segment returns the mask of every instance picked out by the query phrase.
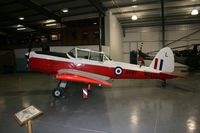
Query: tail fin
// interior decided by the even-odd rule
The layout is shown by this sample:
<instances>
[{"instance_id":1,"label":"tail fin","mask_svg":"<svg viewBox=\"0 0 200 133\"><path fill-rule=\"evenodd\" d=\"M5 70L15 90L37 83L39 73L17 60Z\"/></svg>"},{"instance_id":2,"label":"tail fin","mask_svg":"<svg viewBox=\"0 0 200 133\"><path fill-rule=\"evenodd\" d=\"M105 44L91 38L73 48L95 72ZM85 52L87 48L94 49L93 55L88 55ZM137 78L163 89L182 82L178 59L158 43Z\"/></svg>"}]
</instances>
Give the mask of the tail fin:
<instances>
[{"instance_id":1,"label":"tail fin","mask_svg":"<svg viewBox=\"0 0 200 133\"><path fill-rule=\"evenodd\" d=\"M172 51L169 47L164 47L166 48L162 48L157 54L154 58L149 67L155 69L155 70L159 70L163 72L170 72L170 73L174 71L174 55Z\"/></svg>"}]
</instances>

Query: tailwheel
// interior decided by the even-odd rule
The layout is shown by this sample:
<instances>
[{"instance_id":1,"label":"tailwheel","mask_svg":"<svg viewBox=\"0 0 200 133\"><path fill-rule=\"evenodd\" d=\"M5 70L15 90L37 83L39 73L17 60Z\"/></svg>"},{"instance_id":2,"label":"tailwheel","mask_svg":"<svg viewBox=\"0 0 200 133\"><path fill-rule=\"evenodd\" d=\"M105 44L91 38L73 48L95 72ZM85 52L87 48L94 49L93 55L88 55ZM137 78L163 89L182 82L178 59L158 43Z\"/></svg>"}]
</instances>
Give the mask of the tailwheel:
<instances>
[{"instance_id":1,"label":"tailwheel","mask_svg":"<svg viewBox=\"0 0 200 133\"><path fill-rule=\"evenodd\" d=\"M63 96L64 92L63 88L59 87L58 87L54 89L52 93L54 97L58 98Z\"/></svg>"},{"instance_id":2,"label":"tailwheel","mask_svg":"<svg viewBox=\"0 0 200 133\"><path fill-rule=\"evenodd\" d=\"M162 87L166 87L166 79L163 79L162 86Z\"/></svg>"}]
</instances>

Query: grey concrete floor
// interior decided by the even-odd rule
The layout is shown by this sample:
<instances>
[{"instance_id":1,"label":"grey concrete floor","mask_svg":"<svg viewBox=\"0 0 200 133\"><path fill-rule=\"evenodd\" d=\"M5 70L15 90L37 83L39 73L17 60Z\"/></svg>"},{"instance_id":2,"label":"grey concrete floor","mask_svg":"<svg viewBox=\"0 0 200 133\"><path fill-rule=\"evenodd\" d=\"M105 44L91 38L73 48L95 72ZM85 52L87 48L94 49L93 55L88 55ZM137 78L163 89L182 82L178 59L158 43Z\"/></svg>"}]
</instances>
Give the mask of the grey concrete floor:
<instances>
[{"instance_id":1,"label":"grey concrete floor","mask_svg":"<svg viewBox=\"0 0 200 133\"><path fill-rule=\"evenodd\" d=\"M54 99L51 94L52 89L57 85L57 81L54 80L51 75L35 73L22 73L16 74L0 75L0 133L23 133L27 132L25 126L22 127L17 124L13 117L14 113L30 105L34 105L43 111L43 115L33 121L33 133L200 133L200 73L184 73L192 78L190 80L180 79L169 80L166 88L161 88L161 81L157 80L138 80L134 79L130 80L114 80L112 89L108 88L96 87L90 92L90 96L88 100L82 100L81 91L81 84L74 83L70 83L64 98L58 99Z\"/></svg>"}]
</instances>

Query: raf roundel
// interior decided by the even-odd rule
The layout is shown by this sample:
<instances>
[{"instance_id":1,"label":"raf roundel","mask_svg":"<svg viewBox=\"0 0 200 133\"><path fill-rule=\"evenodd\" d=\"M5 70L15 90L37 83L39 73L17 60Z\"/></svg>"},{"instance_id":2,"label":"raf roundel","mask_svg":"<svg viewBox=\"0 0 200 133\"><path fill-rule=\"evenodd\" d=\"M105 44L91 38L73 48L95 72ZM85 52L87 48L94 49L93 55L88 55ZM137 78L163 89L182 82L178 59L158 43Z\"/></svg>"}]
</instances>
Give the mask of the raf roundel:
<instances>
[{"instance_id":1,"label":"raf roundel","mask_svg":"<svg viewBox=\"0 0 200 133\"><path fill-rule=\"evenodd\" d=\"M117 66L114 70L115 75L119 76L122 75L123 71L123 69L122 68L118 66L118 68Z\"/></svg>"}]
</instances>

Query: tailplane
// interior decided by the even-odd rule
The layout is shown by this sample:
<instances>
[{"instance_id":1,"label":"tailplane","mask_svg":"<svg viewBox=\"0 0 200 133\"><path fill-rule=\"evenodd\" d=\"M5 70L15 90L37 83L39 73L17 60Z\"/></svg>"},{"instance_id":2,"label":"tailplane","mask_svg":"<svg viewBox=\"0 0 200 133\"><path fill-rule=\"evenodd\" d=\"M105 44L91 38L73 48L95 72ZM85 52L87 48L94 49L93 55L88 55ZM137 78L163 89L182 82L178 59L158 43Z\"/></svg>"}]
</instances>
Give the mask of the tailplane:
<instances>
[{"instance_id":1,"label":"tailplane","mask_svg":"<svg viewBox=\"0 0 200 133\"><path fill-rule=\"evenodd\" d=\"M154 69L157 70L164 72L168 72L170 73L174 71L174 55L172 51L169 47L164 47L166 48L162 48L156 55L151 63L149 67Z\"/></svg>"}]
</instances>

